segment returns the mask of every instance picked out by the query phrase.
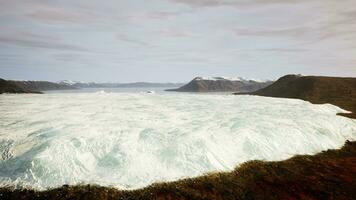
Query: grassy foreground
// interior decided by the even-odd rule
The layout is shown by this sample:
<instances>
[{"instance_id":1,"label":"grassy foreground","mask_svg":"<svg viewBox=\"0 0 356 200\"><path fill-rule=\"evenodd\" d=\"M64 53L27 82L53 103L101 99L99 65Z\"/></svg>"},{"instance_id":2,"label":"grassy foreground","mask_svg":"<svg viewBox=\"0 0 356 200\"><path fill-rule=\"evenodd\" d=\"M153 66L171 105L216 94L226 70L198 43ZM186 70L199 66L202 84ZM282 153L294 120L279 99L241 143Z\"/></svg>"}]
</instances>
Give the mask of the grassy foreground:
<instances>
[{"instance_id":1,"label":"grassy foreground","mask_svg":"<svg viewBox=\"0 0 356 200\"><path fill-rule=\"evenodd\" d=\"M356 196L356 142L347 141L341 149L337 150L329 150L312 156L306 155L294 157L284 161L273 162L253 161L246 162L231 172L221 173L215 173L195 178L190 178L168 183L162 183L154 184L145 188L131 191L121 191L113 188L103 187L92 185L64 186L46 191L20 190L5 188L0 188L0 199L14 199L18 200L23 199L69 199L73 200L80 199L94 199L98 200L111 199L184 199L188 200L201 199L354 199Z\"/></svg>"}]
</instances>

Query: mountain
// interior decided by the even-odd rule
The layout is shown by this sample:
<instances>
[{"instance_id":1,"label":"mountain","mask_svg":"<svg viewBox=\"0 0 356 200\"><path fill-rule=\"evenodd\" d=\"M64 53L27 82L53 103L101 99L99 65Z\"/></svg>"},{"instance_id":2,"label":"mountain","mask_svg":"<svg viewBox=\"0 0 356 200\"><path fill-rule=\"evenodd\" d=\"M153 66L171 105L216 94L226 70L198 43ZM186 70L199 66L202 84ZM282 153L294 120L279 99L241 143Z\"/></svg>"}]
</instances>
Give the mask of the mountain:
<instances>
[{"instance_id":1,"label":"mountain","mask_svg":"<svg viewBox=\"0 0 356 200\"><path fill-rule=\"evenodd\" d=\"M144 88L163 87L179 87L184 84L180 83L156 83L144 82L124 83L105 83L85 82L79 82L64 80L65 81L60 81L59 84L66 85L78 88L139 88Z\"/></svg>"},{"instance_id":2,"label":"mountain","mask_svg":"<svg viewBox=\"0 0 356 200\"><path fill-rule=\"evenodd\" d=\"M56 90L63 90L76 89L75 87L56 83L45 81L28 81L8 80L0 79L0 94L3 93L42 93L39 91Z\"/></svg>"},{"instance_id":3,"label":"mountain","mask_svg":"<svg viewBox=\"0 0 356 200\"><path fill-rule=\"evenodd\" d=\"M27 89L24 88L20 85L14 82L5 80L0 78L0 94L5 93L39 93L41 92L34 91Z\"/></svg>"},{"instance_id":4,"label":"mountain","mask_svg":"<svg viewBox=\"0 0 356 200\"><path fill-rule=\"evenodd\" d=\"M220 77L206 78L200 77L196 77L191 81L187 84L182 86L182 87L175 89L170 89L166 91L192 92L224 92L228 91L241 92L248 92L255 91L259 89L263 88L273 83L272 81L266 81L248 80L241 78L235 78L235 79Z\"/></svg>"},{"instance_id":5,"label":"mountain","mask_svg":"<svg viewBox=\"0 0 356 200\"><path fill-rule=\"evenodd\" d=\"M12 81L12 80L8 82L10 82L15 84L25 89L26 90L39 91L58 90L67 90L78 89L75 87L58 83L51 82L45 81Z\"/></svg>"},{"instance_id":6,"label":"mountain","mask_svg":"<svg viewBox=\"0 0 356 200\"><path fill-rule=\"evenodd\" d=\"M167 87L165 88L174 87L178 87L184 85L181 83L150 83L146 82L124 83L105 83L85 82L65 81L61 81L57 83L45 81L28 81L8 80L0 79L0 93L41 93L38 91L59 90L70 90L84 88L144 88Z\"/></svg>"},{"instance_id":7,"label":"mountain","mask_svg":"<svg viewBox=\"0 0 356 200\"><path fill-rule=\"evenodd\" d=\"M329 77L315 76L287 75L282 77L268 87L249 93L254 95L274 97L295 98L304 100L309 101L312 103L321 104L328 103L333 104L342 108L354 112L349 114L340 114L346 116L356 118L356 78Z\"/></svg>"}]
</instances>

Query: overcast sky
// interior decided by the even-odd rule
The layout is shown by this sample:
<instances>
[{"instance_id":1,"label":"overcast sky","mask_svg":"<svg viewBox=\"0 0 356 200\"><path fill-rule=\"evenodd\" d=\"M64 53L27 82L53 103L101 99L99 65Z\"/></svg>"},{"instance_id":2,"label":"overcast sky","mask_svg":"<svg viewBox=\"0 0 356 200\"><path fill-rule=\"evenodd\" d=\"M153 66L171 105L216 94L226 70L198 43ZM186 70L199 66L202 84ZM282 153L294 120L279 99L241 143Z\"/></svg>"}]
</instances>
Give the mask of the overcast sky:
<instances>
[{"instance_id":1,"label":"overcast sky","mask_svg":"<svg viewBox=\"0 0 356 200\"><path fill-rule=\"evenodd\" d=\"M185 82L196 76L216 76L241 77L265 79L274 79L289 73L298 73L309 75L356 76L356 0L176 0L19 0L0 0L0 77L7 79L46 80L56 81L61 80L100 81L128 82L139 81L166 82Z\"/></svg>"}]
</instances>

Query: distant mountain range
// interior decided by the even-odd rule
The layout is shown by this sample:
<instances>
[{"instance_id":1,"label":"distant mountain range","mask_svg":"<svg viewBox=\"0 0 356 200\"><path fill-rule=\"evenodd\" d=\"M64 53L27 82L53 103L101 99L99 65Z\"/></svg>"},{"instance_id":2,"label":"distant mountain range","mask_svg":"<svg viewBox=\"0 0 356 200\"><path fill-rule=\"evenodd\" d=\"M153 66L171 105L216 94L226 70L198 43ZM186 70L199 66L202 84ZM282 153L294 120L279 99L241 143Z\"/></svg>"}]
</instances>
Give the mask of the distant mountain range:
<instances>
[{"instance_id":1,"label":"distant mountain range","mask_svg":"<svg viewBox=\"0 0 356 200\"><path fill-rule=\"evenodd\" d=\"M84 88L146 88L167 87L165 88L174 87L178 87L184 84L182 83L149 83L145 82L125 83L106 83L84 82L64 81L56 82L58 83L53 82L43 81L28 81L12 80L8 80L0 79L0 94L5 93L41 93L41 91L58 90L72 90Z\"/></svg>"},{"instance_id":2,"label":"distant mountain range","mask_svg":"<svg viewBox=\"0 0 356 200\"><path fill-rule=\"evenodd\" d=\"M77 89L75 88L67 85L63 85L56 83L45 81L17 81L0 79L0 94L3 93L42 93L39 91L56 90L60 90Z\"/></svg>"},{"instance_id":3,"label":"distant mountain range","mask_svg":"<svg viewBox=\"0 0 356 200\"><path fill-rule=\"evenodd\" d=\"M61 84L47 81L16 81L10 80L8 81L14 83L23 88L26 90L37 91L41 91L58 90L71 90L76 89L78 88L68 85Z\"/></svg>"},{"instance_id":4,"label":"distant mountain range","mask_svg":"<svg viewBox=\"0 0 356 200\"><path fill-rule=\"evenodd\" d=\"M196 77L191 81L187 84L175 89L168 89L167 91L190 92L251 92L265 87L273 83L273 81L262 81L250 79L238 78L213 77L209 78L203 77Z\"/></svg>"},{"instance_id":5,"label":"distant mountain range","mask_svg":"<svg viewBox=\"0 0 356 200\"><path fill-rule=\"evenodd\" d=\"M6 81L7 87L3 86L3 93L27 93L44 91L53 90L69 90L85 88L155 88L159 87L166 88L177 88L175 89L170 89L167 91L194 92L248 92L255 91L262 88L267 86L274 82L270 81L266 81L250 80L242 78L236 78L214 77L210 78L196 77L191 81L187 84L179 83L153 83L145 82L123 83L107 83L85 82L70 81L66 80L57 82L57 83L45 81L20 81L8 80L8 81L1 79L5 83Z\"/></svg>"},{"instance_id":6,"label":"distant mountain range","mask_svg":"<svg viewBox=\"0 0 356 200\"><path fill-rule=\"evenodd\" d=\"M165 87L169 88L170 87L179 87L183 85L185 83L158 83L144 82L124 83L106 83L86 82L80 82L64 80L65 81L62 81L58 82L58 84L70 86L77 88L150 88L161 87Z\"/></svg>"}]
</instances>

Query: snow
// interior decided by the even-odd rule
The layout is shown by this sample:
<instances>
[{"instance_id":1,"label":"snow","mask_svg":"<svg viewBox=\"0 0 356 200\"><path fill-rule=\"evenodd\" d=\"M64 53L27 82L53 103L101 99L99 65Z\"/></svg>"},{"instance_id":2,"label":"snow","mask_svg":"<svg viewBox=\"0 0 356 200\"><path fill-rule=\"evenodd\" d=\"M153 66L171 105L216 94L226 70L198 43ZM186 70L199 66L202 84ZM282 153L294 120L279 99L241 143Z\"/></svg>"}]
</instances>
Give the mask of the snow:
<instances>
[{"instance_id":1,"label":"snow","mask_svg":"<svg viewBox=\"0 0 356 200\"><path fill-rule=\"evenodd\" d=\"M228 171L247 160L283 160L298 154L314 154L327 149L341 147L346 140L356 140L356 121L335 114L344 110L332 105L314 105L304 101L298 100L248 96L220 95L176 94L114 93L99 92L95 93L25 95L1 95L0 103L0 186L15 186L42 189L59 186L64 184L93 183L125 189L139 188L155 182L175 180L186 177L192 177L218 170Z\"/></svg>"}]
</instances>

